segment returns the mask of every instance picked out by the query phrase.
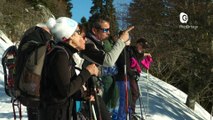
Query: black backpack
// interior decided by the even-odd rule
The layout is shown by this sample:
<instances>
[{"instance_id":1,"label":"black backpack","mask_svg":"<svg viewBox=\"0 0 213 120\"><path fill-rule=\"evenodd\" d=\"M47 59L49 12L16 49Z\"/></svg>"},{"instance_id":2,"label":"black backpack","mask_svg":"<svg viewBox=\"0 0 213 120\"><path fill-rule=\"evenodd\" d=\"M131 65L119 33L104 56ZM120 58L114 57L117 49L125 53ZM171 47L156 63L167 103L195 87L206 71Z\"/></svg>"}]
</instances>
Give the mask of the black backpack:
<instances>
[{"instance_id":1,"label":"black backpack","mask_svg":"<svg viewBox=\"0 0 213 120\"><path fill-rule=\"evenodd\" d=\"M34 107L38 107L40 103L40 83L42 79L45 79L45 70L43 73L44 68L46 67L45 62L47 54L48 55L53 51L57 49L61 49L65 51L69 59L69 56L67 52L64 47L57 45L55 41L51 40L52 36L48 32L43 29L39 27L33 27L29 29L28 29L23 36L17 50L16 46L12 46L5 50L5 51L2 58L2 63L4 71L5 91L7 95L17 100L22 104L25 106Z\"/></svg>"},{"instance_id":2,"label":"black backpack","mask_svg":"<svg viewBox=\"0 0 213 120\"><path fill-rule=\"evenodd\" d=\"M11 45L13 46L8 47L5 51L2 56L2 63L4 75L4 84L5 92L9 97L13 97L14 99L16 96L15 89L14 85L15 87L15 64L17 53L17 47L15 45Z\"/></svg>"},{"instance_id":3,"label":"black backpack","mask_svg":"<svg viewBox=\"0 0 213 120\"><path fill-rule=\"evenodd\" d=\"M40 82L42 78L42 72L45 59L47 53L52 51L52 47L53 49L55 45L56 46L54 41L50 40L52 36L46 31L44 29L35 26L27 30L23 36L20 42L18 49L14 46L9 47L4 53L2 57L2 63L4 72L5 90L6 94L11 97L18 100L22 104L26 106L34 107L38 107L39 106L40 96Z\"/></svg>"},{"instance_id":4,"label":"black backpack","mask_svg":"<svg viewBox=\"0 0 213 120\"><path fill-rule=\"evenodd\" d=\"M18 107L20 120L22 116L21 111L21 104L28 107L38 107L40 103L40 83L42 79L45 79L45 68L46 56L50 54L53 51L57 49L61 49L65 51L68 57L70 56L68 54L64 47L59 46L52 40L50 40L52 37L48 32L43 29L39 27L32 27L26 31L21 40L18 48L14 45L11 46L4 51L2 58L2 63L4 75L4 81L5 93L10 97L11 97L12 106L13 108L14 118L16 118L16 115L15 106Z\"/></svg>"},{"instance_id":5,"label":"black backpack","mask_svg":"<svg viewBox=\"0 0 213 120\"><path fill-rule=\"evenodd\" d=\"M10 98L11 96L11 103L12 103L14 119L18 118L16 112L18 112L18 115L20 119L22 118L21 105L19 100L18 102L17 95L19 95L19 90L15 89L15 80L16 76L15 69L16 65L15 63L17 55L17 47L15 45L11 45L13 46L8 47L5 51L2 56L2 63L4 75L4 84L5 92ZM18 111L16 111L17 109Z\"/></svg>"},{"instance_id":6,"label":"black backpack","mask_svg":"<svg viewBox=\"0 0 213 120\"><path fill-rule=\"evenodd\" d=\"M33 107L37 107L39 106L40 98L40 82L42 79L42 73L43 67L47 53L51 51L55 43L51 38L53 36L43 29L39 27L33 27L26 31L21 40L20 43L16 60L16 67L15 72L16 70L15 88L19 90L20 94L17 96L22 105Z\"/></svg>"}]
</instances>

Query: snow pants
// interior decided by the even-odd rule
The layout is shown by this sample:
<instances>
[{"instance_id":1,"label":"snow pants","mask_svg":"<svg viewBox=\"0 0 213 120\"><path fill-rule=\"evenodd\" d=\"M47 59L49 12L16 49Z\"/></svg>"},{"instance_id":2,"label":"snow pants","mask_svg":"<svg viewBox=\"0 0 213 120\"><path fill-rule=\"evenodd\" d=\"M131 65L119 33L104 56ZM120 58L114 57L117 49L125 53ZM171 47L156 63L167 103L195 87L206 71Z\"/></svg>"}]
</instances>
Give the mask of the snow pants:
<instances>
[{"instance_id":1,"label":"snow pants","mask_svg":"<svg viewBox=\"0 0 213 120\"><path fill-rule=\"evenodd\" d=\"M126 103L125 105L126 101L126 91L125 87L126 89L125 81L121 80L122 81L117 81L118 88L119 92L119 105L117 117L117 120L126 120L126 114L127 116L126 111ZM129 91L130 88L129 81L127 82L128 90ZM129 96L130 92L128 92L128 96ZM129 105L128 108L129 110Z\"/></svg>"}]
</instances>

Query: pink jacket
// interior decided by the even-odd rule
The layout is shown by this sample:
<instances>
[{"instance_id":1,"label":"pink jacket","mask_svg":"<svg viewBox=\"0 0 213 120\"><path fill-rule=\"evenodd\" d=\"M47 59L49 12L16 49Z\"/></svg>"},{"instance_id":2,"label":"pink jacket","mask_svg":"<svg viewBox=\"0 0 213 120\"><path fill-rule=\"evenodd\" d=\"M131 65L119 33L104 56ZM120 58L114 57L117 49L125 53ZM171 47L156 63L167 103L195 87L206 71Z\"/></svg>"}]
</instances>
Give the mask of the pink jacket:
<instances>
[{"instance_id":1,"label":"pink jacket","mask_svg":"<svg viewBox=\"0 0 213 120\"><path fill-rule=\"evenodd\" d=\"M152 57L148 56L146 56L141 62L141 63L145 69L149 69L150 67L150 65L153 61Z\"/></svg>"}]
</instances>

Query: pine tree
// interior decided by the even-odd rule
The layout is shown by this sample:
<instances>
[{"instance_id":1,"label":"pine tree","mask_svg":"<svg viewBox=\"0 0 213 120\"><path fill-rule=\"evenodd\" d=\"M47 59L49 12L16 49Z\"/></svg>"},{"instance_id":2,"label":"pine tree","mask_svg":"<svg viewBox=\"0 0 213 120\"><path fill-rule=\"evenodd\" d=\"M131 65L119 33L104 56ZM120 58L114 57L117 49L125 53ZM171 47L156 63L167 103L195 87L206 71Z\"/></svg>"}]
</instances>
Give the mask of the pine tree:
<instances>
[{"instance_id":1,"label":"pine tree","mask_svg":"<svg viewBox=\"0 0 213 120\"><path fill-rule=\"evenodd\" d=\"M115 32L116 34L118 30L118 26L116 20L116 14L115 16L116 12L115 9L113 5L113 0L93 0L93 6L92 6L90 11L91 15L93 15L97 13L108 17L110 21L110 30L112 36Z\"/></svg>"},{"instance_id":2,"label":"pine tree","mask_svg":"<svg viewBox=\"0 0 213 120\"><path fill-rule=\"evenodd\" d=\"M113 5L113 1L115 0L106 0L106 4L105 7L106 5L105 9L106 7L105 13L106 11L105 15L106 14L109 16L110 20L110 31L112 36L113 36L118 33L118 26L116 18L116 11Z\"/></svg>"},{"instance_id":3,"label":"pine tree","mask_svg":"<svg viewBox=\"0 0 213 120\"><path fill-rule=\"evenodd\" d=\"M174 0L164 0L160 1L150 0L149 1L143 0L133 0L129 8L129 16L127 19L128 23L135 25L134 31L132 31L134 39L145 37L151 44L153 48L151 52L156 62L153 65L151 71L154 75L179 88L188 94L187 105L193 109L194 104L189 105L190 101L197 101L205 108L206 108L209 112L213 102L212 70L213 58L212 44L213 38L213 32L211 28L213 27L213 18L211 15L213 12L213 4L211 0L204 1L200 0L196 1ZM181 12L185 12L188 16L189 20L186 24L182 24L179 20L179 16ZM180 25L184 26L188 25L192 28L180 28Z\"/></svg>"},{"instance_id":4,"label":"pine tree","mask_svg":"<svg viewBox=\"0 0 213 120\"><path fill-rule=\"evenodd\" d=\"M90 13L93 15L97 13L103 13L103 8L104 10L103 5L103 0L92 0L93 2L92 1L93 5L91 8Z\"/></svg>"}]
</instances>

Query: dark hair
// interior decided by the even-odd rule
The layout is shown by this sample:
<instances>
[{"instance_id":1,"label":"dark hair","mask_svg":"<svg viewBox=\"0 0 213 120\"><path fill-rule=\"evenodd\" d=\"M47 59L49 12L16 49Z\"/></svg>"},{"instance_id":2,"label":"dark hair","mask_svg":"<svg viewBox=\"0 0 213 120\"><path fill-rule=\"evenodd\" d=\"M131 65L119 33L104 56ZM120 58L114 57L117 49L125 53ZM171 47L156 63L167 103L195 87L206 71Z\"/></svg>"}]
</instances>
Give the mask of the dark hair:
<instances>
[{"instance_id":1,"label":"dark hair","mask_svg":"<svg viewBox=\"0 0 213 120\"><path fill-rule=\"evenodd\" d=\"M139 44L144 48L149 48L150 46L146 39L144 38L140 38L135 42L138 44Z\"/></svg>"},{"instance_id":2,"label":"dark hair","mask_svg":"<svg viewBox=\"0 0 213 120\"><path fill-rule=\"evenodd\" d=\"M79 23L78 26L80 30L81 34L83 32L86 32L86 27L82 24Z\"/></svg>"},{"instance_id":3,"label":"dark hair","mask_svg":"<svg viewBox=\"0 0 213 120\"><path fill-rule=\"evenodd\" d=\"M104 22L107 21L105 22L110 22L109 17L108 19L107 15L102 15L98 13L95 14L90 17L88 23L89 21L89 29L91 32L92 28L101 28L100 23Z\"/></svg>"}]
</instances>

